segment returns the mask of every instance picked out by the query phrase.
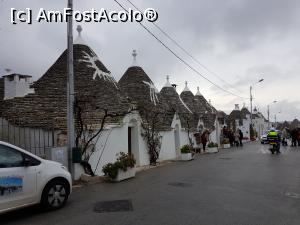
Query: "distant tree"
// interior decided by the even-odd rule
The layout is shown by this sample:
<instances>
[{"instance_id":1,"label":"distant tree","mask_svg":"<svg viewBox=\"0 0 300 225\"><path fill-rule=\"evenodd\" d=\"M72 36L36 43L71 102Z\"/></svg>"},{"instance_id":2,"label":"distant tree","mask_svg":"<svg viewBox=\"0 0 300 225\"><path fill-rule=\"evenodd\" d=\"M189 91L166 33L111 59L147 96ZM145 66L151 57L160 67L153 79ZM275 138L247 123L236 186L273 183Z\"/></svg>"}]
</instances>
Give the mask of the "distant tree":
<instances>
[{"instance_id":1,"label":"distant tree","mask_svg":"<svg viewBox=\"0 0 300 225\"><path fill-rule=\"evenodd\" d=\"M191 135L192 128L191 125L193 118L192 119L191 114L185 113L179 113L179 115L183 120L186 124L187 137L188 137L190 147L193 147L193 141ZM194 116L193 114L192 116Z\"/></svg>"},{"instance_id":2,"label":"distant tree","mask_svg":"<svg viewBox=\"0 0 300 225\"><path fill-rule=\"evenodd\" d=\"M162 109L158 109L157 107L153 107L150 106L146 107L139 107L138 109L140 113L142 118L141 125L142 128L141 135L146 142L148 150L150 165L156 165L160 153L162 141L162 137L160 133L161 127L166 115L167 115L167 112Z\"/></svg>"}]
</instances>

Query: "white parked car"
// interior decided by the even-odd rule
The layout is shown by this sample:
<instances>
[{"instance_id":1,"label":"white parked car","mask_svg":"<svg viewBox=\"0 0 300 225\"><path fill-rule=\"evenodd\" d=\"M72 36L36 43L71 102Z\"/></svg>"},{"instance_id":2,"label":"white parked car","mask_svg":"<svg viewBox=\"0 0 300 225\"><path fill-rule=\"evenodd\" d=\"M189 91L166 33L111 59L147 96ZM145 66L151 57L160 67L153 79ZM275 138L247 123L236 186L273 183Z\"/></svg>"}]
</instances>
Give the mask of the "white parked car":
<instances>
[{"instance_id":1,"label":"white parked car","mask_svg":"<svg viewBox=\"0 0 300 225\"><path fill-rule=\"evenodd\" d=\"M267 133L264 133L266 134L261 135L260 140L261 140L261 144L263 144L268 143L267 138Z\"/></svg>"},{"instance_id":2,"label":"white parked car","mask_svg":"<svg viewBox=\"0 0 300 225\"><path fill-rule=\"evenodd\" d=\"M13 145L0 141L0 213L39 203L47 209L57 209L64 206L72 190L71 175L63 165L53 161L45 160L22 149Z\"/></svg>"}]
</instances>

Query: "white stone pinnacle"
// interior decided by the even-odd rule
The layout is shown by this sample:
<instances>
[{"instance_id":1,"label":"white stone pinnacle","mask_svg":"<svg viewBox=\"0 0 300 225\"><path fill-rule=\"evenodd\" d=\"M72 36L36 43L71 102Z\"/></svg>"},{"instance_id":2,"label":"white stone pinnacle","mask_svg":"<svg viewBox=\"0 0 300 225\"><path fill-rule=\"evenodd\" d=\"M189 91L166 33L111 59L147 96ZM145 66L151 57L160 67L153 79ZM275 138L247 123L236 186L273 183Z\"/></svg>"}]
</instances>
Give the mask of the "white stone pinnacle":
<instances>
[{"instance_id":1,"label":"white stone pinnacle","mask_svg":"<svg viewBox=\"0 0 300 225\"><path fill-rule=\"evenodd\" d=\"M165 87L172 87L171 83L169 81L169 75L166 76L167 81L164 86Z\"/></svg>"},{"instance_id":2,"label":"white stone pinnacle","mask_svg":"<svg viewBox=\"0 0 300 225\"><path fill-rule=\"evenodd\" d=\"M78 25L76 31L77 29L78 35L78 36L74 42L74 44L77 44L86 45L84 41L81 36L81 33L83 29L82 29L81 25Z\"/></svg>"},{"instance_id":3,"label":"white stone pinnacle","mask_svg":"<svg viewBox=\"0 0 300 225\"><path fill-rule=\"evenodd\" d=\"M184 92L190 91L188 87L188 83L189 82L185 81L185 87L183 91Z\"/></svg>"},{"instance_id":4,"label":"white stone pinnacle","mask_svg":"<svg viewBox=\"0 0 300 225\"><path fill-rule=\"evenodd\" d=\"M197 91L196 96L202 96L201 91L200 93L200 89L201 88L197 87Z\"/></svg>"},{"instance_id":5,"label":"white stone pinnacle","mask_svg":"<svg viewBox=\"0 0 300 225\"><path fill-rule=\"evenodd\" d=\"M138 54L137 53L136 49L135 51L134 49L132 53L133 59L132 66L138 66L137 62L137 58L136 60Z\"/></svg>"}]
</instances>

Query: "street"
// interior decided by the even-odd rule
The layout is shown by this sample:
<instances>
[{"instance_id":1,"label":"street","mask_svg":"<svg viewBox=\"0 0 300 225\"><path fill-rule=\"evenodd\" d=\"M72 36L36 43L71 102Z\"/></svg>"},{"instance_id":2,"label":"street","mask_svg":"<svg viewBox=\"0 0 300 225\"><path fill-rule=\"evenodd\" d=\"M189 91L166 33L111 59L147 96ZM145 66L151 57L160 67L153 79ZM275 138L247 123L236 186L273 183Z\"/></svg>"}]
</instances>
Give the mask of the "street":
<instances>
[{"instance_id":1,"label":"street","mask_svg":"<svg viewBox=\"0 0 300 225\"><path fill-rule=\"evenodd\" d=\"M85 186L74 189L69 201L63 209L51 212L43 212L36 206L8 213L0 216L0 224L21 225L130 225L187 225L191 224L214 225L300 225L300 148L282 147L282 155L272 155L268 150L268 145L262 145L258 142L245 144L242 148L235 147L228 150L222 150L217 154L197 155L195 160L188 162L175 162L159 167L137 173L136 178L119 183L103 183ZM124 210L117 212L95 212L95 209L106 210L102 206L96 203L114 200L129 200L118 202L111 210ZM113 203L105 205L109 206Z\"/></svg>"}]
</instances>

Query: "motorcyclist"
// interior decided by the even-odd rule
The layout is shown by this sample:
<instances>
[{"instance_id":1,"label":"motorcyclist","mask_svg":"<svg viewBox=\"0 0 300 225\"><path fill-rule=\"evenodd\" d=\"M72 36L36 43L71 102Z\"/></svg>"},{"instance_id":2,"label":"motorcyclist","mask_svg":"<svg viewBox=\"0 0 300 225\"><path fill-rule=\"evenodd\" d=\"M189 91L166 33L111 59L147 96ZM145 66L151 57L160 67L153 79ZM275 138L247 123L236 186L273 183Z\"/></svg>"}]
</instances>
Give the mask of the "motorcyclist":
<instances>
[{"instance_id":1,"label":"motorcyclist","mask_svg":"<svg viewBox=\"0 0 300 225\"><path fill-rule=\"evenodd\" d=\"M268 133L267 135L267 139L269 143L274 143L272 142L276 143L276 144L273 149L278 153L280 153L280 136L279 134L273 126ZM272 154L274 154L274 151L271 150Z\"/></svg>"}]
</instances>

